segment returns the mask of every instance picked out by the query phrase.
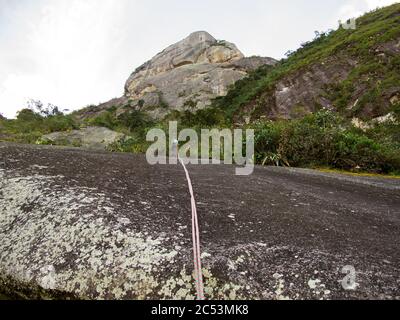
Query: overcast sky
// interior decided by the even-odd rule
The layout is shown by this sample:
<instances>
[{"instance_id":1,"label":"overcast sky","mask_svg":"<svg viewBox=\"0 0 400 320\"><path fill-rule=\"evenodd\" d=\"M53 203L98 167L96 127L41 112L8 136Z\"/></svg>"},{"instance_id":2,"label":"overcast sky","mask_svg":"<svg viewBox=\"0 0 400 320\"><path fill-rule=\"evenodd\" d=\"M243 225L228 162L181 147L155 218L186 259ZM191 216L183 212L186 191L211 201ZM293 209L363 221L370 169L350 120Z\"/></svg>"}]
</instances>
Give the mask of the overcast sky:
<instances>
[{"instance_id":1,"label":"overcast sky","mask_svg":"<svg viewBox=\"0 0 400 320\"><path fill-rule=\"evenodd\" d=\"M146 0L0 0L0 113L8 117L14 117L16 112L25 106L28 99L37 99L55 104L64 109L75 110L90 104L96 104L122 95L125 81L133 70L169 45L181 40L193 31L206 30L218 39L223 39L235 43L245 55L256 55L280 58L289 50L297 49L300 43L312 39L315 30L322 31L337 27L338 20L353 17L375 8L397 2L389 0L270 0Z\"/></svg>"}]
</instances>

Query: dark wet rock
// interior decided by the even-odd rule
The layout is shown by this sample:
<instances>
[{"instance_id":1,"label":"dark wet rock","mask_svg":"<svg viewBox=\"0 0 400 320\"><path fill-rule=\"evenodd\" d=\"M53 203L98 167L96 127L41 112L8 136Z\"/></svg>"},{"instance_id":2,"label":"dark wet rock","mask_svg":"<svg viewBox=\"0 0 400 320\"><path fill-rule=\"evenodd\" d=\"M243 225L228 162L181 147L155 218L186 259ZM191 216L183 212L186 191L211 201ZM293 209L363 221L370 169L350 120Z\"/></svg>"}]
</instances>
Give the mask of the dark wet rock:
<instances>
[{"instance_id":1,"label":"dark wet rock","mask_svg":"<svg viewBox=\"0 0 400 320\"><path fill-rule=\"evenodd\" d=\"M77 149L0 144L0 290L10 296L17 294L24 297L110 299L194 299L190 200L184 173L180 166L149 166L143 156L86 151ZM400 181L375 178L358 178L293 169L257 168L251 177L237 177L233 166L190 166L199 212L206 293L207 299L374 299L400 299L399 285L400 205ZM340 272L346 265L354 266L357 272L355 290L345 291L340 282L346 275Z\"/></svg>"}]
</instances>

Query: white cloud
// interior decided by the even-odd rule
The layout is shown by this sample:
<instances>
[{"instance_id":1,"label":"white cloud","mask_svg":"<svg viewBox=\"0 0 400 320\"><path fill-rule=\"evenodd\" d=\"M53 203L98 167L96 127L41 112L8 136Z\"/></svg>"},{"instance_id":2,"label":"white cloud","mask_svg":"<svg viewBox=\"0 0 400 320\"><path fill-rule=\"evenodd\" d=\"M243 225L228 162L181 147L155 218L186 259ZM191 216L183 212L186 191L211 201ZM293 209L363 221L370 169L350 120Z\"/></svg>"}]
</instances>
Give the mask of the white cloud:
<instances>
[{"instance_id":1,"label":"white cloud","mask_svg":"<svg viewBox=\"0 0 400 320\"><path fill-rule=\"evenodd\" d=\"M358 17L365 13L365 12L370 11L379 7L387 6L399 2L394 0L351 0L348 1L340 7L336 16L334 17L338 20L342 20L343 21L347 19L352 18Z\"/></svg>"},{"instance_id":2,"label":"white cloud","mask_svg":"<svg viewBox=\"0 0 400 320\"><path fill-rule=\"evenodd\" d=\"M0 102L2 106L10 106L3 109L2 107L0 112L6 116L13 116L16 110L22 109L30 98L35 97L47 96L51 99L51 92L55 92L53 83L49 82L44 78L38 75L24 75L10 74L3 82L0 91Z\"/></svg>"},{"instance_id":3,"label":"white cloud","mask_svg":"<svg viewBox=\"0 0 400 320\"><path fill-rule=\"evenodd\" d=\"M378 7L382 7L390 5L398 2L399 1L389 0L366 0L367 5L369 9L376 9Z\"/></svg>"},{"instance_id":4,"label":"white cloud","mask_svg":"<svg viewBox=\"0 0 400 320\"><path fill-rule=\"evenodd\" d=\"M75 108L109 99L114 93L122 94L121 79L116 79L112 71L113 64L112 47L117 50L123 41L124 32L119 22L124 13L121 1L103 0L99 6L97 0L73 0L49 1L42 1L42 6L34 12L20 11L11 12L18 28L24 32L8 44L1 54L5 67L0 73L0 112L9 117L14 116L16 111L23 107L27 99L33 98L56 104L63 108ZM103 79L108 76L109 82Z\"/></svg>"}]
</instances>

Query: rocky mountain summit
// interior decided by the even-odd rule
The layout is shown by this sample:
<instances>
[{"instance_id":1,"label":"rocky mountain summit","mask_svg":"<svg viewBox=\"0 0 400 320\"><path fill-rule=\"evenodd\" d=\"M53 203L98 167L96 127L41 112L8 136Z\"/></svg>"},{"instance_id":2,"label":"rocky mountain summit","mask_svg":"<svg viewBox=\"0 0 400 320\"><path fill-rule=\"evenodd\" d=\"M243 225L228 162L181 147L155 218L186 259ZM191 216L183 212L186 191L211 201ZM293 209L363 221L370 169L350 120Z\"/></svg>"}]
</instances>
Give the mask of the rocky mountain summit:
<instances>
[{"instance_id":1,"label":"rocky mountain summit","mask_svg":"<svg viewBox=\"0 0 400 320\"><path fill-rule=\"evenodd\" d=\"M230 86L237 81L246 77L248 73L263 65L274 65L277 61L271 58L253 57L246 58L240 50L233 43L217 40L206 31L199 31L191 34L183 40L170 46L145 63L134 71L125 84L125 93L123 97L111 100L97 107L95 113L100 112L114 106L119 109L119 114L133 109L144 111L157 119L162 118L173 110L189 110L194 111L202 109L209 105L214 98L226 95Z\"/></svg>"}]
</instances>

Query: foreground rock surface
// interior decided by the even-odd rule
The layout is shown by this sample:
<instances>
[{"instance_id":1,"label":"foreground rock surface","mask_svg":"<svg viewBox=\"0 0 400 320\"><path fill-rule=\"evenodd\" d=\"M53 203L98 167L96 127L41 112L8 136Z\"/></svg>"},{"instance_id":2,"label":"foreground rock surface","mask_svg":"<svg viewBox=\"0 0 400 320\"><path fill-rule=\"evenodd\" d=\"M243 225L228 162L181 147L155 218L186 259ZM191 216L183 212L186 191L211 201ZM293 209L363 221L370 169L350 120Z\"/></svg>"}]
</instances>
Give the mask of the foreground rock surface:
<instances>
[{"instance_id":1,"label":"foreground rock surface","mask_svg":"<svg viewBox=\"0 0 400 320\"><path fill-rule=\"evenodd\" d=\"M144 299L195 299L192 275L192 257L190 200L183 170L178 166L149 166L143 156L89 152L77 149L0 144L0 292L31 298ZM373 299L400 299L399 283L400 207L400 180L393 180L349 177L304 170L288 170L258 167L251 177L236 177L232 166L190 166L198 204L207 299ZM357 272L353 290L345 291L340 282L346 275L341 273L343 266L353 265Z\"/></svg>"}]
</instances>

